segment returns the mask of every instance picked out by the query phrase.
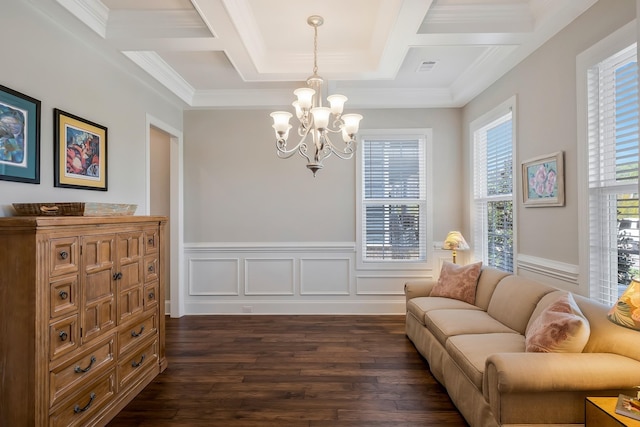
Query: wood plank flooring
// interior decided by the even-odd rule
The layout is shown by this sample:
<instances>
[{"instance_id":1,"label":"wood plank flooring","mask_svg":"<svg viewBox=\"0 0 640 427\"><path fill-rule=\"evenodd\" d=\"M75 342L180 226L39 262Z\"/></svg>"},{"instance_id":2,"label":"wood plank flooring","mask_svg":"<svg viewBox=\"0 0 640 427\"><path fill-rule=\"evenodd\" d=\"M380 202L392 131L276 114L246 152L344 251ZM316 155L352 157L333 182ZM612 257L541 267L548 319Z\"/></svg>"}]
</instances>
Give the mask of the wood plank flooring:
<instances>
[{"instance_id":1,"label":"wood plank flooring","mask_svg":"<svg viewBox=\"0 0 640 427\"><path fill-rule=\"evenodd\" d=\"M191 427L208 426L241 427L292 427L467 426L442 387L430 374L427 364L404 334L404 316L244 316L188 316L177 319L167 318L167 355L169 367L138 395L108 426Z\"/></svg>"}]
</instances>

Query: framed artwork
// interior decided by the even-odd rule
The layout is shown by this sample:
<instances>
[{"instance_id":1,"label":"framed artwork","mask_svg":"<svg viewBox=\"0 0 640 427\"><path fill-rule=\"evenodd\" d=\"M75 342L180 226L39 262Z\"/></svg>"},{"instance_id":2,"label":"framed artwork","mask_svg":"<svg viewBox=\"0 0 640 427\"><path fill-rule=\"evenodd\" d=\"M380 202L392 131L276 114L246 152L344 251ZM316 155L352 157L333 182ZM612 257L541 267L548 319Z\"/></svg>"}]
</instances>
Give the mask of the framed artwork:
<instances>
[{"instance_id":1,"label":"framed artwork","mask_svg":"<svg viewBox=\"0 0 640 427\"><path fill-rule=\"evenodd\" d=\"M562 151L551 154L537 157L529 160L522 163L523 201L525 206L533 207L564 206L565 201L564 190L564 156Z\"/></svg>"},{"instance_id":2,"label":"framed artwork","mask_svg":"<svg viewBox=\"0 0 640 427\"><path fill-rule=\"evenodd\" d=\"M0 85L0 180L40 184L40 136L41 102L35 99L6 87Z\"/></svg>"},{"instance_id":3,"label":"framed artwork","mask_svg":"<svg viewBox=\"0 0 640 427\"><path fill-rule=\"evenodd\" d=\"M107 191L107 128L98 124L54 108L54 187L59 187L94 190Z\"/></svg>"}]
</instances>

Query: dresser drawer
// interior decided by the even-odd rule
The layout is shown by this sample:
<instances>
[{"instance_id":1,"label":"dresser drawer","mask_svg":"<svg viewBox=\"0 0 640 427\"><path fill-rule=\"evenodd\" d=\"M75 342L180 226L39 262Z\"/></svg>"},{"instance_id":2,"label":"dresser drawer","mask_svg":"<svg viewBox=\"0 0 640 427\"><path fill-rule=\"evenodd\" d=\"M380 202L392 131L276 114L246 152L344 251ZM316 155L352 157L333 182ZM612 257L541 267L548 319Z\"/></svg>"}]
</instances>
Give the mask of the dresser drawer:
<instances>
[{"instance_id":1,"label":"dresser drawer","mask_svg":"<svg viewBox=\"0 0 640 427\"><path fill-rule=\"evenodd\" d=\"M158 263L158 259L155 255L151 257L146 257L144 261L144 282L149 283L153 281L158 279L159 268Z\"/></svg>"},{"instance_id":2,"label":"dresser drawer","mask_svg":"<svg viewBox=\"0 0 640 427\"><path fill-rule=\"evenodd\" d=\"M50 323L49 330L49 355L51 360L53 360L76 349L79 344L79 331L78 314Z\"/></svg>"},{"instance_id":3,"label":"dresser drawer","mask_svg":"<svg viewBox=\"0 0 640 427\"><path fill-rule=\"evenodd\" d=\"M54 318L59 317L77 312L78 308L78 276L76 275L60 278L50 283L50 318Z\"/></svg>"},{"instance_id":4,"label":"dresser drawer","mask_svg":"<svg viewBox=\"0 0 640 427\"><path fill-rule=\"evenodd\" d=\"M115 394L115 371L111 370L107 374L96 379L85 387L66 402L52 412L49 418L50 422L49 427L72 427L82 425L90 418L95 415L98 411L112 400Z\"/></svg>"},{"instance_id":5,"label":"dresser drawer","mask_svg":"<svg viewBox=\"0 0 640 427\"><path fill-rule=\"evenodd\" d=\"M145 285L144 290L144 309L147 310L157 306L158 302L159 295L158 290L160 289L157 281L150 284Z\"/></svg>"},{"instance_id":6,"label":"dresser drawer","mask_svg":"<svg viewBox=\"0 0 640 427\"><path fill-rule=\"evenodd\" d=\"M151 315L146 317L139 321L130 323L122 327L118 337L118 354L120 355L126 352L130 349L136 346L149 337L157 334L158 322L157 313L152 313Z\"/></svg>"},{"instance_id":7,"label":"dresser drawer","mask_svg":"<svg viewBox=\"0 0 640 427\"><path fill-rule=\"evenodd\" d=\"M144 230L144 241L145 255L154 254L158 253L159 247L159 230L156 228L149 228Z\"/></svg>"},{"instance_id":8,"label":"dresser drawer","mask_svg":"<svg viewBox=\"0 0 640 427\"><path fill-rule=\"evenodd\" d=\"M77 386L91 380L107 367L114 365L115 345L115 335L111 335L107 340L103 340L95 345L75 358L59 366L53 368L50 373L50 379L49 383L50 391L50 405L52 406Z\"/></svg>"},{"instance_id":9,"label":"dresser drawer","mask_svg":"<svg viewBox=\"0 0 640 427\"><path fill-rule=\"evenodd\" d=\"M51 277L78 272L79 257L78 256L78 238L74 236L70 237L56 238L51 239L49 247L50 273Z\"/></svg>"},{"instance_id":10,"label":"dresser drawer","mask_svg":"<svg viewBox=\"0 0 640 427\"><path fill-rule=\"evenodd\" d=\"M158 358L158 339L153 339L139 349L133 352L129 355L118 362L118 382L121 390L145 373L154 368L159 371Z\"/></svg>"}]
</instances>

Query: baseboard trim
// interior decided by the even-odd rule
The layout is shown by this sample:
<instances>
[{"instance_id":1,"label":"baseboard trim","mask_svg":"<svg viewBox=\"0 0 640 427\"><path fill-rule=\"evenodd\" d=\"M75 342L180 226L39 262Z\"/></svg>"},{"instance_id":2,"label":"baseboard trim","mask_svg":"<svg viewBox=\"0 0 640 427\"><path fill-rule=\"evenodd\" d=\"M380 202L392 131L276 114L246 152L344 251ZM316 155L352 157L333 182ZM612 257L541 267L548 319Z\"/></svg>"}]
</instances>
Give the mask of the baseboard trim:
<instances>
[{"instance_id":1,"label":"baseboard trim","mask_svg":"<svg viewBox=\"0 0 640 427\"><path fill-rule=\"evenodd\" d=\"M293 302L275 301L231 301L227 302L219 301L201 301L189 302L185 304L185 311L187 315L205 315L228 314L246 315L250 314L259 315L402 315L406 313L404 297L393 300L375 301L355 301L351 302L333 301L297 301Z\"/></svg>"}]
</instances>

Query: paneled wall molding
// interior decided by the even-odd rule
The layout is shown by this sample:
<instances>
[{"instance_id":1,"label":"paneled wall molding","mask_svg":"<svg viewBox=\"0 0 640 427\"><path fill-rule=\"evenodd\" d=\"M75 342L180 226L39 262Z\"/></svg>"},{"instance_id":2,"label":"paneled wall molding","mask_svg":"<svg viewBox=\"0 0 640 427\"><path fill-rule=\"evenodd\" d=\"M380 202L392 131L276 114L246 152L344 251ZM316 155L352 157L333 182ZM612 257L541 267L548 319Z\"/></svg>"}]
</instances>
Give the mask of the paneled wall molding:
<instances>
[{"instance_id":1,"label":"paneled wall molding","mask_svg":"<svg viewBox=\"0 0 640 427\"><path fill-rule=\"evenodd\" d=\"M579 266L547 259L537 257L528 255L518 254L517 259L518 271L522 270L547 277L578 286L579 284Z\"/></svg>"},{"instance_id":2,"label":"paneled wall molding","mask_svg":"<svg viewBox=\"0 0 640 427\"><path fill-rule=\"evenodd\" d=\"M207 243L185 244L186 281L187 285L184 300L186 314L241 314L245 313L268 314L404 314L405 310L403 289L405 281L434 276L431 270L388 270L382 271L356 270L355 242L241 242Z\"/></svg>"}]
</instances>

